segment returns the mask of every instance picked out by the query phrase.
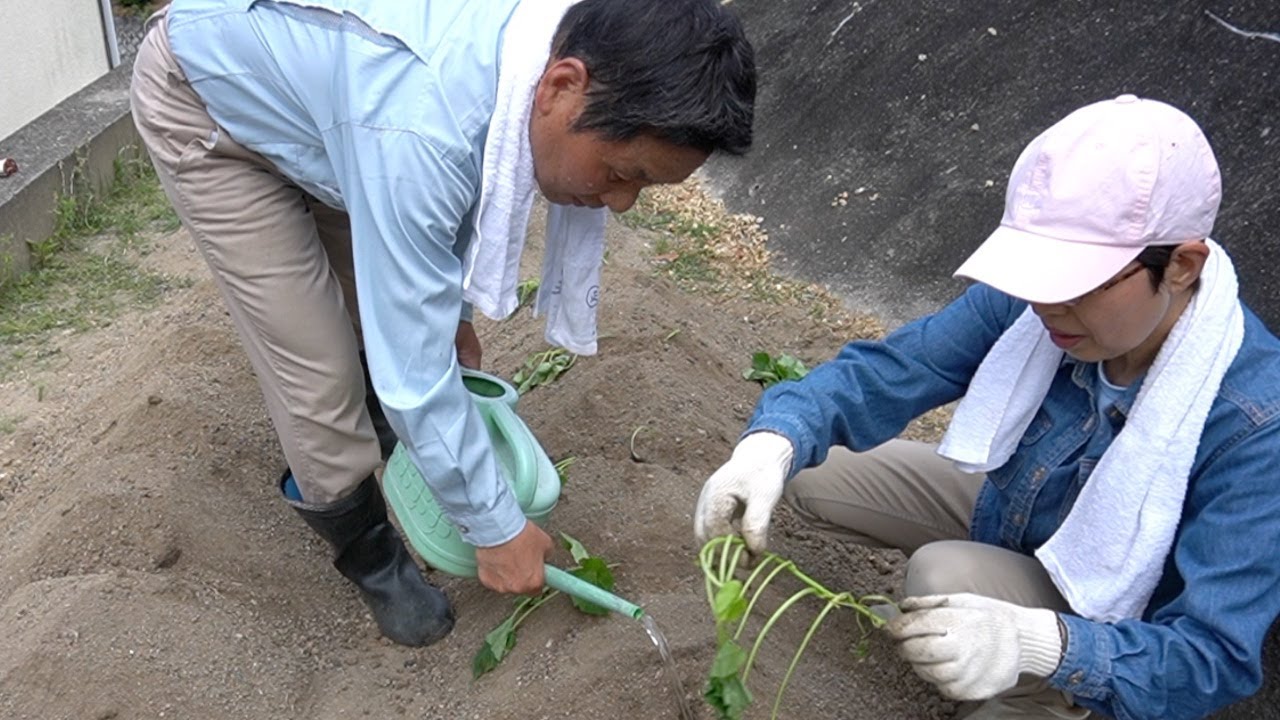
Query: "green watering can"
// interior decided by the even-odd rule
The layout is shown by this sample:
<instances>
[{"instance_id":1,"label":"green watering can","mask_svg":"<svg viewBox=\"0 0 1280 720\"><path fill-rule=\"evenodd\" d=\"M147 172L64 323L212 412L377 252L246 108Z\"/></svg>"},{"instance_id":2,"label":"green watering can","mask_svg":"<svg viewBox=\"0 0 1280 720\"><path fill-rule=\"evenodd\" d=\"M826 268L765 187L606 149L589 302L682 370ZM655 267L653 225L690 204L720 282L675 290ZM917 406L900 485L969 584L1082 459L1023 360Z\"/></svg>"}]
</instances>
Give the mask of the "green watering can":
<instances>
[{"instance_id":1,"label":"green watering can","mask_svg":"<svg viewBox=\"0 0 1280 720\"><path fill-rule=\"evenodd\" d=\"M561 488L558 474L552 462L515 410L518 398L515 388L498 377L464 368L461 376L487 427L500 471L511 484L520 507L531 521L542 526L557 503ZM403 445L398 444L388 461L383 475L383 493L414 550L432 567L455 576L476 577L475 547L465 542L442 511ZM551 565L545 565L545 582L549 587L635 619L643 617L644 609Z\"/></svg>"}]
</instances>

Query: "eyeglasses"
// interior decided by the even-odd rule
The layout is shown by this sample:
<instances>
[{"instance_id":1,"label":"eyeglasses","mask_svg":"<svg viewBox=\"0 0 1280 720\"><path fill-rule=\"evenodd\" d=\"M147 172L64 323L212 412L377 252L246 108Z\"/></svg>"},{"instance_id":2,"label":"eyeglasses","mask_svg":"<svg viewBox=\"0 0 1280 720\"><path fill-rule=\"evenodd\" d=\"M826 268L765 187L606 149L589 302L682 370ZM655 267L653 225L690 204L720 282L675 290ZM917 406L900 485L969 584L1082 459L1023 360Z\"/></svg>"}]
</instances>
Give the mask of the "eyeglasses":
<instances>
[{"instance_id":1,"label":"eyeglasses","mask_svg":"<svg viewBox=\"0 0 1280 720\"><path fill-rule=\"evenodd\" d=\"M1109 281L1098 287L1074 298L1060 303L1065 306L1074 307L1089 297L1103 293L1145 269L1146 265L1139 264L1131 269L1115 277Z\"/></svg>"}]
</instances>

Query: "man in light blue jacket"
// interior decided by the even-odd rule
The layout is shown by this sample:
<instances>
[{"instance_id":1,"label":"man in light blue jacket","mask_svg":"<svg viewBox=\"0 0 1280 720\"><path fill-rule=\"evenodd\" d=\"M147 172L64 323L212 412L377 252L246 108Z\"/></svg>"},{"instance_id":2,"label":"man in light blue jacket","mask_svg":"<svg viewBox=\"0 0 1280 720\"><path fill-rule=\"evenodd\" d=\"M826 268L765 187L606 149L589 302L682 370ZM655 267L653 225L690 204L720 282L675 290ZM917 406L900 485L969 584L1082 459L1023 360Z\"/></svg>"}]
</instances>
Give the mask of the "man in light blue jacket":
<instances>
[{"instance_id":1,"label":"man in light blue jacket","mask_svg":"<svg viewBox=\"0 0 1280 720\"><path fill-rule=\"evenodd\" d=\"M507 67L505 48L518 39L541 52L525 104L509 109L507 136L521 152L499 156L497 174L517 178L513 196L529 199L535 186L552 204L625 211L645 185L683 181L715 151L742 153L750 145L755 87L754 57L737 20L713 0L235 0L176 0L151 23L135 65L131 97L134 117L166 192L211 268L260 384L290 467L279 483L286 499L335 549L337 569L357 586L385 636L405 645L426 645L448 634L454 618L447 598L422 577L388 519L374 472L399 438L462 537L476 546L479 580L497 592L538 592L552 539L525 518L497 467L484 425L461 381L459 366L480 367L481 350L462 291L469 242L476 232L488 141ZM519 10L538 22L511 22ZM532 168L520 182L521 160Z\"/></svg>"}]
</instances>

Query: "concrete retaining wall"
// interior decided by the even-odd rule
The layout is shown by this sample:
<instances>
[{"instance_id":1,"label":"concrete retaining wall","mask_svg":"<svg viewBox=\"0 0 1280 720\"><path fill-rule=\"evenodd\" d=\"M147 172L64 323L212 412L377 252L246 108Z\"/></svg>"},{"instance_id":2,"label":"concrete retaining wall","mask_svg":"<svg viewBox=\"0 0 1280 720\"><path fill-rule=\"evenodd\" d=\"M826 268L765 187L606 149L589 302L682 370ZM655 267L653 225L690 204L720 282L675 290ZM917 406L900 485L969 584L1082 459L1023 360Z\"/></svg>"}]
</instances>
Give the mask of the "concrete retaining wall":
<instances>
[{"instance_id":1,"label":"concrete retaining wall","mask_svg":"<svg viewBox=\"0 0 1280 720\"><path fill-rule=\"evenodd\" d=\"M127 106L130 65L116 68L0 142L0 154L14 157L20 168L17 174L0 180L0 283L28 269L30 264L29 244L47 239L54 232L58 197L86 191L100 192L113 181L115 161L121 153L136 154L142 146Z\"/></svg>"}]
</instances>

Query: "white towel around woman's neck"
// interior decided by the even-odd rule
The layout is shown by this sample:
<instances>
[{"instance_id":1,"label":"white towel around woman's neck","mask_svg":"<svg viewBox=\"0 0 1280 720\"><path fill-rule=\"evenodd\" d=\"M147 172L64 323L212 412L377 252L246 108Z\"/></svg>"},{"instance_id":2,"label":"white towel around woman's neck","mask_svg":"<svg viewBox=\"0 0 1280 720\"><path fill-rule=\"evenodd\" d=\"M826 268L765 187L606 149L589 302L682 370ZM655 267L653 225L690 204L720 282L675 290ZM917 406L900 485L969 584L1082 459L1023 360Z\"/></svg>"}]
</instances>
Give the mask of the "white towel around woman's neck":
<instances>
[{"instance_id":1,"label":"white towel around woman's neck","mask_svg":"<svg viewBox=\"0 0 1280 720\"><path fill-rule=\"evenodd\" d=\"M578 0L521 0L508 22L500 53L497 101L485 141L480 200L472 236L463 262L463 298L491 319L505 318L518 308L519 266L536 185L528 131L535 89L548 60L555 31L566 10ZM546 340L587 356L596 352L596 307L599 291L599 271L603 259L605 209L553 205L549 206L543 269L534 313L546 316Z\"/></svg>"},{"instance_id":2,"label":"white towel around woman's neck","mask_svg":"<svg viewBox=\"0 0 1280 720\"><path fill-rule=\"evenodd\" d=\"M1141 617L1161 576L1181 515L1189 476L1210 407L1243 340L1244 328L1236 275L1230 258L1216 242L1208 240L1210 253L1201 276L1201 286L1165 340L1145 378L1126 423L1093 470L1064 522L1036 554L1063 596L1079 615L1102 622ZM937 452L968 472L984 472L1001 466L1012 455L1043 400L1060 364L1062 352L1052 345L1040 321L1029 308L995 344L978 369Z\"/></svg>"}]
</instances>

